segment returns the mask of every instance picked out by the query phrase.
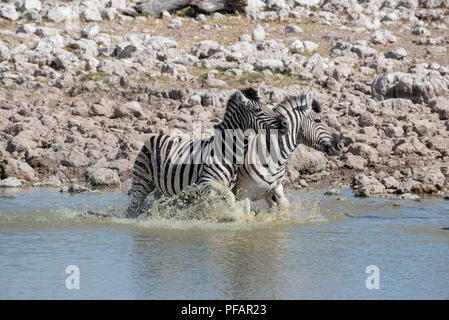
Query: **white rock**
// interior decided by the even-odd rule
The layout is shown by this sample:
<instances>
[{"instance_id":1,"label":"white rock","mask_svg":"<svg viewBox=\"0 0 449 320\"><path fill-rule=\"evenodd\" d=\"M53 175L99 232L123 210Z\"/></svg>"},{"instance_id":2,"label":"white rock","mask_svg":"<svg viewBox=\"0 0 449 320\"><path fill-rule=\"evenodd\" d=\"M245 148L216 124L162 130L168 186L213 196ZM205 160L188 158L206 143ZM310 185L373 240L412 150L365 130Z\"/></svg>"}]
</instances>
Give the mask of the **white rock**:
<instances>
[{"instance_id":1,"label":"white rock","mask_svg":"<svg viewBox=\"0 0 449 320\"><path fill-rule=\"evenodd\" d=\"M407 51L403 48L398 48L391 51L385 53L385 57L388 58L395 59L397 60L402 59L407 56Z\"/></svg>"},{"instance_id":2,"label":"white rock","mask_svg":"<svg viewBox=\"0 0 449 320\"><path fill-rule=\"evenodd\" d=\"M16 178L14 177L9 177L11 178L7 178L0 181L0 187L4 187L5 188L9 187L13 188L16 187L20 187L22 186L22 182Z\"/></svg>"},{"instance_id":3,"label":"white rock","mask_svg":"<svg viewBox=\"0 0 449 320\"><path fill-rule=\"evenodd\" d=\"M176 18L172 20L171 20L169 24L166 26L170 29L177 29L181 28L182 24L182 22L180 18Z\"/></svg>"},{"instance_id":4,"label":"white rock","mask_svg":"<svg viewBox=\"0 0 449 320\"><path fill-rule=\"evenodd\" d=\"M84 20L88 22L91 21L101 21L102 19L102 17L100 11L95 7L86 7L81 13L80 17Z\"/></svg>"},{"instance_id":5,"label":"white rock","mask_svg":"<svg viewBox=\"0 0 449 320\"><path fill-rule=\"evenodd\" d=\"M47 19L51 21L59 23L64 21L69 18L72 14L71 8L67 6L57 6L59 7L52 8L48 11L47 15Z\"/></svg>"},{"instance_id":6,"label":"white rock","mask_svg":"<svg viewBox=\"0 0 449 320\"><path fill-rule=\"evenodd\" d=\"M5 60L7 60L11 57L10 52L8 48L4 43L0 41L0 61Z\"/></svg>"},{"instance_id":7,"label":"white rock","mask_svg":"<svg viewBox=\"0 0 449 320\"><path fill-rule=\"evenodd\" d=\"M116 118L123 117L132 116L137 117L141 117L143 113L142 109L138 101L131 101L129 102L115 107L114 112L114 117L118 117Z\"/></svg>"},{"instance_id":8,"label":"white rock","mask_svg":"<svg viewBox=\"0 0 449 320\"><path fill-rule=\"evenodd\" d=\"M199 105L201 104L201 100L202 100L201 96L198 94L193 94L193 95L189 97L188 102L188 104L192 106Z\"/></svg>"},{"instance_id":9,"label":"white rock","mask_svg":"<svg viewBox=\"0 0 449 320\"><path fill-rule=\"evenodd\" d=\"M374 44L380 44L393 43L397 41L396 37L389 31L385 29L381 29L373 33L372 37L371 38L371 42Z\"/></svg>"},{"instance_id":10,"label":"white rock","mask_svg":"<svg viewBox=\"0 0 449 320\"><path fill-rule=\"evenodd\" d=\"M170 18L171 16L171 15L168 11L164 10L165 11L162 11L161 15L162 19Z\"/></svg>"},{"instance_id":11,"label":"white rock","mask_svg":"<svg viewBox=\"0 0 449 320\"><path fill-rule=\"evenodd\" d=\"M260 25L259 24L253 29L252 33L252 37L254 41L259 41L264 40L266 35L265 32L264 28Z\"/></svg>"},{"instance_id":12,"label":"white rock","mask_svg":"<svg viewBox=\"0 0 449 320\"><path fill-rule=\"evenodd\" d=\"M273 59L261 59L256 62L255 67L260 70L263 70L268 69L274 71L280 70L283 69L284 65L282 61L281 60Z\"/></svg>"},{"instance_id":13,"label":"white rock","mask_svg":"<svg viewBox=\"0 0 449 320\"><path fill-rule=\"evenodd\" d=\"M198 14L195 19L196 21L203 22L207 20L207 17L203 14Z\"/></svg>"},{"instance_id":14,"label":"white rock","mask_svg":"<svg viewBox=\"0 0 449 320\"><path fill-rule=\"evenodd\" d=\"M107 3L107 7L118 9L125 9L127 5L127 0L111 0Z\"/></svg>"},{"instance_id":15,"label":"white rock","mask_svg":"<svg viewBox=\"0 0 449 320\"><path fill-rule=\"evenodd\" d=\"M239 37L239 41L242 42L242 41L245 42L249 42L253 39L252 38L249 34L241 34Z\"/></svg>"},{"instance_id":16,"label":"white rock","mask_svg":"<svg viewBox=\"0 0 449 320\"><path fill-rule=\"evenodd\" d=\"M410 9L416 9L418 6L418 0L399 0L398 7L404 7Z\"/></svg>"},{"instance_id":17,"label":"white rock","mask_svg":"<svg viewBox=\"0 0 449 320\"><path fill-rule=\"evenodd\" d=\"M28 181L32 181L35 176L35 172L33 168L27 163L22 161L11 158L5 160L0 164L3 168L3 170L4 176L9 177L15 177L19 179L27 180Z\"/></svg>"},{"instance_id":18,"label":"white rock","mask_svg":"<svg viewBox=\"0 0 449 320\"><path fill-rule=\"evenodd\" d=\"M85 59L86 61L86 70L96 70L98 65L99 65L99 61L95 58L93 57L89 57Z\"/></svg>"},{"instance_id":19,"label":"white rock","mask_svg":"<svg viewBox=\"0 0 449 320\"><path fill-rule=\"evenodd\" d=\"M18 13L17 13L14 5L12 4L4 3L0 3L0 17L6 18L6 19L14 21L18 19L19 17Z\"/></svg>"},{"instance_id":20,"label":"white rock","mask_svg":"<svg viewBox=\"0 0 449 320\"><path fill-rule=\"evenodd\" d=\"M285 27L285 31L288 33L299 33L303 32L302 28L299 27L299 26L292 24L290 24Z\"/></svg>"},{"instance_id":21,"label":"white rock","mask_svg":"<svg viewBox=\"0 0 449 320\"><path fill-rule=\"evenodd\" d=\"M293 53L304 53L304 44L303 42L299 40L295 40L290 46L290 51Z\"/></svg>"},{"instance_id":22,"label":"white rock","mask_svg":"<svg viewBox=\"0 0 449 320\"><path fill-rule=\"evenodd\" d=\"M90 39L99 34L100 28L97 23L90 23L86 25L81 32L81 36L84 38L86 38Z\"/></svg>"},{"instance_id":23,"label":"white rock","mask_svg":"<svg viewBox=\"0 0 449 320\"><path fill-rule=\"evenodd\" d=\"M117 9L113 8L104 8L106 9L102 10L101 15L103 19L111 21L112 20L114 20L117 15Z\"/></svg>"},{"instance_id":24,"label":"white rock","mask_svg":"<svg viewBox=\"0 0 449 320\"><path fill-rule=\"evenodd\" d=\"M37 25L34 23L27 23L29 24L25 24L19 27L16 32L18 33L22 33L33 34L35 33L37 29Z\"/></svg>"},{"instance_id":25,"label":"white rock","mask_svg":"<svg viewBox=\"0 0 449 320\"><path fill-rule=\"evenodd\" d=\"M296 6L297 6L309 8L318 8L322 5L324 0L294 0Z\"/></svg>"},{"instance_id":26,"label":"white rock","mask_svg":"<svg viewBox=\"0 0 449 320\"><path fill-rule=\"evenodd\" d=\"M305 41L303 42L305 51L309 52L307 53L311 53L313 52L318 48L318 44L315 43L311 41Z\"/></svg>"},{"instance_id":27,"label":"white rock","mask_svg":"<svg viewBox=\"0 0 449 320\"><path fill-rule=\"evenodd\" d=\"M116 185L120 184L120 179L116 171L108 168L88 168L86 171L86 176L87 180L91 185L96 186L107 186Z\"/></svg>"},{"instance_id":28,"label":"white rock","mask_svg":"<svg viewBox=\"0 0 449 320\"><path fill-rule=\"evenodd\" d=\"M42 6L40 1L38 0L20 0L19 3L18 9L21 13L22 12L33 9L40 10Z\"/></svg>"},{"instance_id":29,"label":"white rock","mask_svg":"<svg viewBox=\"0 0 449 320\"><path fill-rule=\"evenodd\" d=\"M55 35L50 37L44 38L38 41L37 45L34 49L41 52L52 52L56 49L61 49L64 45L64 41L63 37L59 35Z\"/></svg>"}]
</instances>

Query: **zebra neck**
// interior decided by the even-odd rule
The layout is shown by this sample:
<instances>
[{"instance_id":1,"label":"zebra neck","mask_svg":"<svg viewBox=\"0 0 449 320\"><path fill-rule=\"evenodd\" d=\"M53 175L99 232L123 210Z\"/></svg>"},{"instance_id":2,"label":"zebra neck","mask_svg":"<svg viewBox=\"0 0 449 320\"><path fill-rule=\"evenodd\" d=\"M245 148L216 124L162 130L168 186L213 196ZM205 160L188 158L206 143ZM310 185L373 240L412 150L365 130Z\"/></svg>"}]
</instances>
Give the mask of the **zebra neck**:
<instances>
[{"instance_id":1,"label":"zebra neck","mask_svg":"<svg viewBox=\"0 0 449 320\"><path fill-rule=\"evenodd\" d=\"M291 131L287 134L278 136L278 141L280 148L282 151L281 158L286 163L295 150L297 146L299 143L298 142L297 135L293 134Z\"/></svg>"},{"instance_id":2,"label":"zebra neck","mask_svg":"<svg viewBox=\"0 0 449 320\"><path fill-rule=\"evenodd\" d=\"M235 130L240 128L236 128L230 120L225 116L225 117L222 122L215 126L215 129L219 131L230 130Z\"/></svg>"}]
</instances>

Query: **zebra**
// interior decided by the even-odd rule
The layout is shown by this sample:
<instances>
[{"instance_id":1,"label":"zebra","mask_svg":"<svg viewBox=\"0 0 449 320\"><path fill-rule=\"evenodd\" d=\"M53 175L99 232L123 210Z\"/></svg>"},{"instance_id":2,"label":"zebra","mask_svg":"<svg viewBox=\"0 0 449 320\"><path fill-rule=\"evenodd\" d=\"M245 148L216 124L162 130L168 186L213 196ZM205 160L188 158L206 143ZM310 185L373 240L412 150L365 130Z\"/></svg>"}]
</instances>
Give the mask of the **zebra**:
<instances>
[{"instance_id":1,"label":"zebra","mask_svg":"<svg viewBox=\"0 0 449 320\"><path fill-rule=\"evenodd\" d=\"M289 127L287 134L275 136L261 133L249 137L248 146L244 161L238 168L237 181L233 189L237 200L248 199L252 201L265 199L270 208L276 206L282 209L288 207L289 203L283 192L282 181L285 173L287 162L297 145L301 143L332 156L338 155L343 147L338 134L329 128L320 116L321 109L319 104L313 97L311 92L302 95L288 98L274 109L287 119Z\"/></svg>"},{"instance_id":2,"label":"zebra","mask_svg":"<svg viewBox=\"0 0 449 320\"><path fill-rule=\"evenodd\" d=\"M287 131L287 121L285 117L276 112L271 108L261 104L256 90L249 88L242 91L238 90L228 99L223 121L214 127L215 135L202 139L185 139L181 137L163 134L153 135L145 142L136 158L133 169L131 186L128 193L130 199L128 207L125 213L125 217L136 217L142 212L142 205L146 197L156 188L161 195L171 197L194 185L201 186L203 193L214 192L230 204L236 201L232 189L237 177L237 164L242 163L248 139L252 129L255 134L261 130L278 130L282 134ZM223 153L229 157L223 159Z\"/></svg>"}]
</instances>

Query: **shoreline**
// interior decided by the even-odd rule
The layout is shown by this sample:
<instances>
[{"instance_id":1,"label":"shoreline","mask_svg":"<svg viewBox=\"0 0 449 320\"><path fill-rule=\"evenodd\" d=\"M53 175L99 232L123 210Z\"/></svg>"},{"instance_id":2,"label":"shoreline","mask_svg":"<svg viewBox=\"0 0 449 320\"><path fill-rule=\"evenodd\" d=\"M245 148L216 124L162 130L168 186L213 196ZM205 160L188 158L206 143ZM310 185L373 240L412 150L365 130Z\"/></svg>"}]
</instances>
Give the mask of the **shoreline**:
<instances>
[{"instance_id":1,"label":"shoreline","mask_svg":"<svg viewBox=\"0 0 449 320\"><path fill-rule=\"evenodd\" d=\"M340 157L330 157L304 146L298 147L289 162L284 184L288 190L319 186L350 186L361 196L374 196L385 193L446 193L449 186L449 63L449 8L444 4L431 8L418 2L377 7L375 0L345 8L339 1L316 1L311 7L308 0L279 7L264 6L245 13L216 13L204 14L186 9L164 13L160 16L128 15L137 5L134 1L121 1L85 8L79 0L68 3L57 2L63 16L58 20L48 2L40 1L40 9L5 4L0 11L0 185L18 185L14 178L51 185L67 186L71 183L97 186L128 185L133 162L145 138L150 133L192 132L194 123L199 121L206 131L222 119L225 102L237 88L253 87L260 90L263 103L276 105L288 96L311 91L322 106L322 116L330 127L340 132L345 146Z\"/></svg>"}]
</instances>

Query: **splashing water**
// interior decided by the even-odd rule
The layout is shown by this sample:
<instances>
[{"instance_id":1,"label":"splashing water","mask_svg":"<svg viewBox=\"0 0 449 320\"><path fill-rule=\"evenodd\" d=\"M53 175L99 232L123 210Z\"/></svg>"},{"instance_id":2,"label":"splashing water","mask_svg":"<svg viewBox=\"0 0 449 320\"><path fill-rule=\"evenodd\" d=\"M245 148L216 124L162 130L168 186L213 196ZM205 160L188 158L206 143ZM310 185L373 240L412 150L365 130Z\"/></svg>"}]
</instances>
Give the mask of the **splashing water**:
<instances>
[{"instance_id":1,"label":"splashing water","mask_svg":"<svg viewBox=\"0 0 449 320\"><path fill-rule=\"evenodd\" d=\"M196 189L190 189L171 197L162 197L156 200L151 201L146 204L145 213L140 216L138 220L157 221L191 221L215 223L237 223L241 224L264 223L311 223L329 221L321 212L320 207L320 200L316 199L307 199L294 198L289 208L284 209L272 208L257 208L249 213L245 213L245 201L237 201L232 205L227 204L218 194L205 194L200 192Z\"/></svg>"}]
</instances>

